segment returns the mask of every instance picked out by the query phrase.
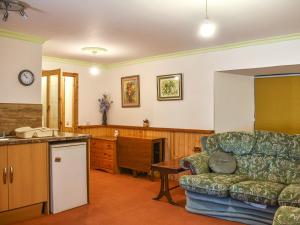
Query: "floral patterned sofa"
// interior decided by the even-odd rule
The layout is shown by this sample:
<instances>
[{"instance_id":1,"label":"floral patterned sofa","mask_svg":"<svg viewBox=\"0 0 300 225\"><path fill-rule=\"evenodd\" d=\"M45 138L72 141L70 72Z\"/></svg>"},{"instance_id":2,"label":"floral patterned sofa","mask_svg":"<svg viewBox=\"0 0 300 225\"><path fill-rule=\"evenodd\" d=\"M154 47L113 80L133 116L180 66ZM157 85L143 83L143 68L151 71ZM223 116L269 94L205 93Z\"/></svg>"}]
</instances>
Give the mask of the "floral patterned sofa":
<instances>
[{"instance_id":1,"label":"floral patterned sofa","mask_svg":"<svg viewBox=\"0 0 300 225\"><path fill-rule=\"evenodd\" d=\"M180 186L186 190L187 203L186 204L186 210L192 212L253 225L257 225L272 224L274 215L279 206L289 206L300 207L300 135L293 135L264 131L255 131L254 133L236 132L231 132L216 134L202 139L203 152L187 157L181 160L181 165L191 170L192 175L185 175L180 178ZM211 154L218 151L229 153L236 159L237 168L233 174L223 174L210 172L209 163L209 158Z\"/></svg>"},{"instance_id":2,"label":"floral patterned sofa","mask_svg":"<svg viewBox=\"0 0 300 225\"><path fill-rule=\"evenodd\" d=\"M299 225L300 223L300 208L288 206L282 206L276 211L275 216L273 221L273 225Z\"/></svg>"}]
</instances>

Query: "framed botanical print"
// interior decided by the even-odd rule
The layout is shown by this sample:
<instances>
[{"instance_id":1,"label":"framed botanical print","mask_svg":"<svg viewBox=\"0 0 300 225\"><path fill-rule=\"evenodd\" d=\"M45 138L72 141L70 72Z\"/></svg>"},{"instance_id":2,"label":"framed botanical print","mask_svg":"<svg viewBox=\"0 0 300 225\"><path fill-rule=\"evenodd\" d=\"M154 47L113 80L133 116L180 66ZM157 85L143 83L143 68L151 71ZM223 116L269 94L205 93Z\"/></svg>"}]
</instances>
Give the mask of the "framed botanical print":
<instances>
[{"instance_id":1,"label":"framed botanical print","mask_svg":"<svg viewBox=\"0 0 300 225\"><path fill-rule=\"evenodd\" d=\"M178 100L182 100L183 98L182 83L182 79L183 75L180 73L178 74L174 74L157 76L157 100L162 101Z\"/></svg>"},{"instance_id":2,"label":"framed botanical print","mask_svg":"<svg viewBox=\"0 0 300 225\"><path fill-rule=\"evenodd\" d=\"M122 77L121 80L121 87L122 103L122 107L140 107L140 82L139 75L135 75L135 76Z\"/></svg>"}]
</instances>

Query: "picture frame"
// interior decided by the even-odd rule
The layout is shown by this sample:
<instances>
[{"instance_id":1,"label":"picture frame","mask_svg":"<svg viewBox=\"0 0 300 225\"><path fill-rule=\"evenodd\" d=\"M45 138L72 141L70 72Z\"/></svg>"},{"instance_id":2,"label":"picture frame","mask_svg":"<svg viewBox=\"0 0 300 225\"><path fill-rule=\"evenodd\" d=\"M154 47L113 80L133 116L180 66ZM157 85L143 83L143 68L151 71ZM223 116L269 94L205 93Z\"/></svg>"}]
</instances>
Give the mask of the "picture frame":
<instances>
[{"instance_id":1,"label":"picture frame","mask_svg":"<svg viewBox=\"0 0 300 225\"><path fill-rule=\"evenodd\" d=\"M140 80L139 75L135 75L131 76L121 77L121 90L122 106L123 108L134 107L140 107Z\"/></svg>"},{"instance_id":2,"label":"picture frame","mask_svg":"<svg viewBox=\"0 0 300 225\"><path fill-rule=\"evenodd\" d=\"M168 101L179 100L183 100L183 88L182 84L183 76L182 72L177 74L162 75L158 76L157 77L157 100L160 101Z\"/></svg>"}]
</instances>

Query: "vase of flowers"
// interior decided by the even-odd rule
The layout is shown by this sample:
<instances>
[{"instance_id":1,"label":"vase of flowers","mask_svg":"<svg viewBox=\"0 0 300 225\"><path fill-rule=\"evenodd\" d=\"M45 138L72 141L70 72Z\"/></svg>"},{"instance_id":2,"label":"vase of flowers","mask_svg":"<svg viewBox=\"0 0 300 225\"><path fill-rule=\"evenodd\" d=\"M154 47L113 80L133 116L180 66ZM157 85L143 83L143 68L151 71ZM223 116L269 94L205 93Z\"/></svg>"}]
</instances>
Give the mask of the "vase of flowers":
<instances>
[{"instance_id":1,"label":"vase of flowers","mask_svg":"<svg viewBox=\"0 0 300 225\"><path fill-rule=\"evenodd\" d=\"M99 103L100 111L102 114L102 125L107 125L107 112L109 111L110 107L113 102L107 94L103 94L103 96L102 97L98 99Z\"/></svg>"}]
</instances>

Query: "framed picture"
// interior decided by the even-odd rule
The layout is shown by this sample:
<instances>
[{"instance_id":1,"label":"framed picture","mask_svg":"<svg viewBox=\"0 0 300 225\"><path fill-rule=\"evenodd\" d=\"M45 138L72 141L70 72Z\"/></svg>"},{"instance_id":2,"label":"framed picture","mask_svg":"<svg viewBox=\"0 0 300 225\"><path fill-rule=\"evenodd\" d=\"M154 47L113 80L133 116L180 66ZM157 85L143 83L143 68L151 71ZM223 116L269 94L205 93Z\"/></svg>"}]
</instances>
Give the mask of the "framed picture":
<instances>
[{"instance_id":1,"label":"framed picture","mask_svg":"<svg viewBox=\"0 0 300 225\"><path fill-rule=\"evenodd\" d=\"M122 107L140 107L140 82L139 75L135 75L135 76L122 77L121 80L121 85L122 103Z\"/></svg>"},{"instance_id":2,"label":"framed picture","mask_svg":"<svg viewBox=\"0 0 300 225\"><path fill-rule=\"evenodd\" d=\"M183 75L180 73L178 74L173 74L167 75L157 76L157 100L162 101L178 100L182 100L183 99L182 88L182 79Z\"/></svg>"}]
</instances>

